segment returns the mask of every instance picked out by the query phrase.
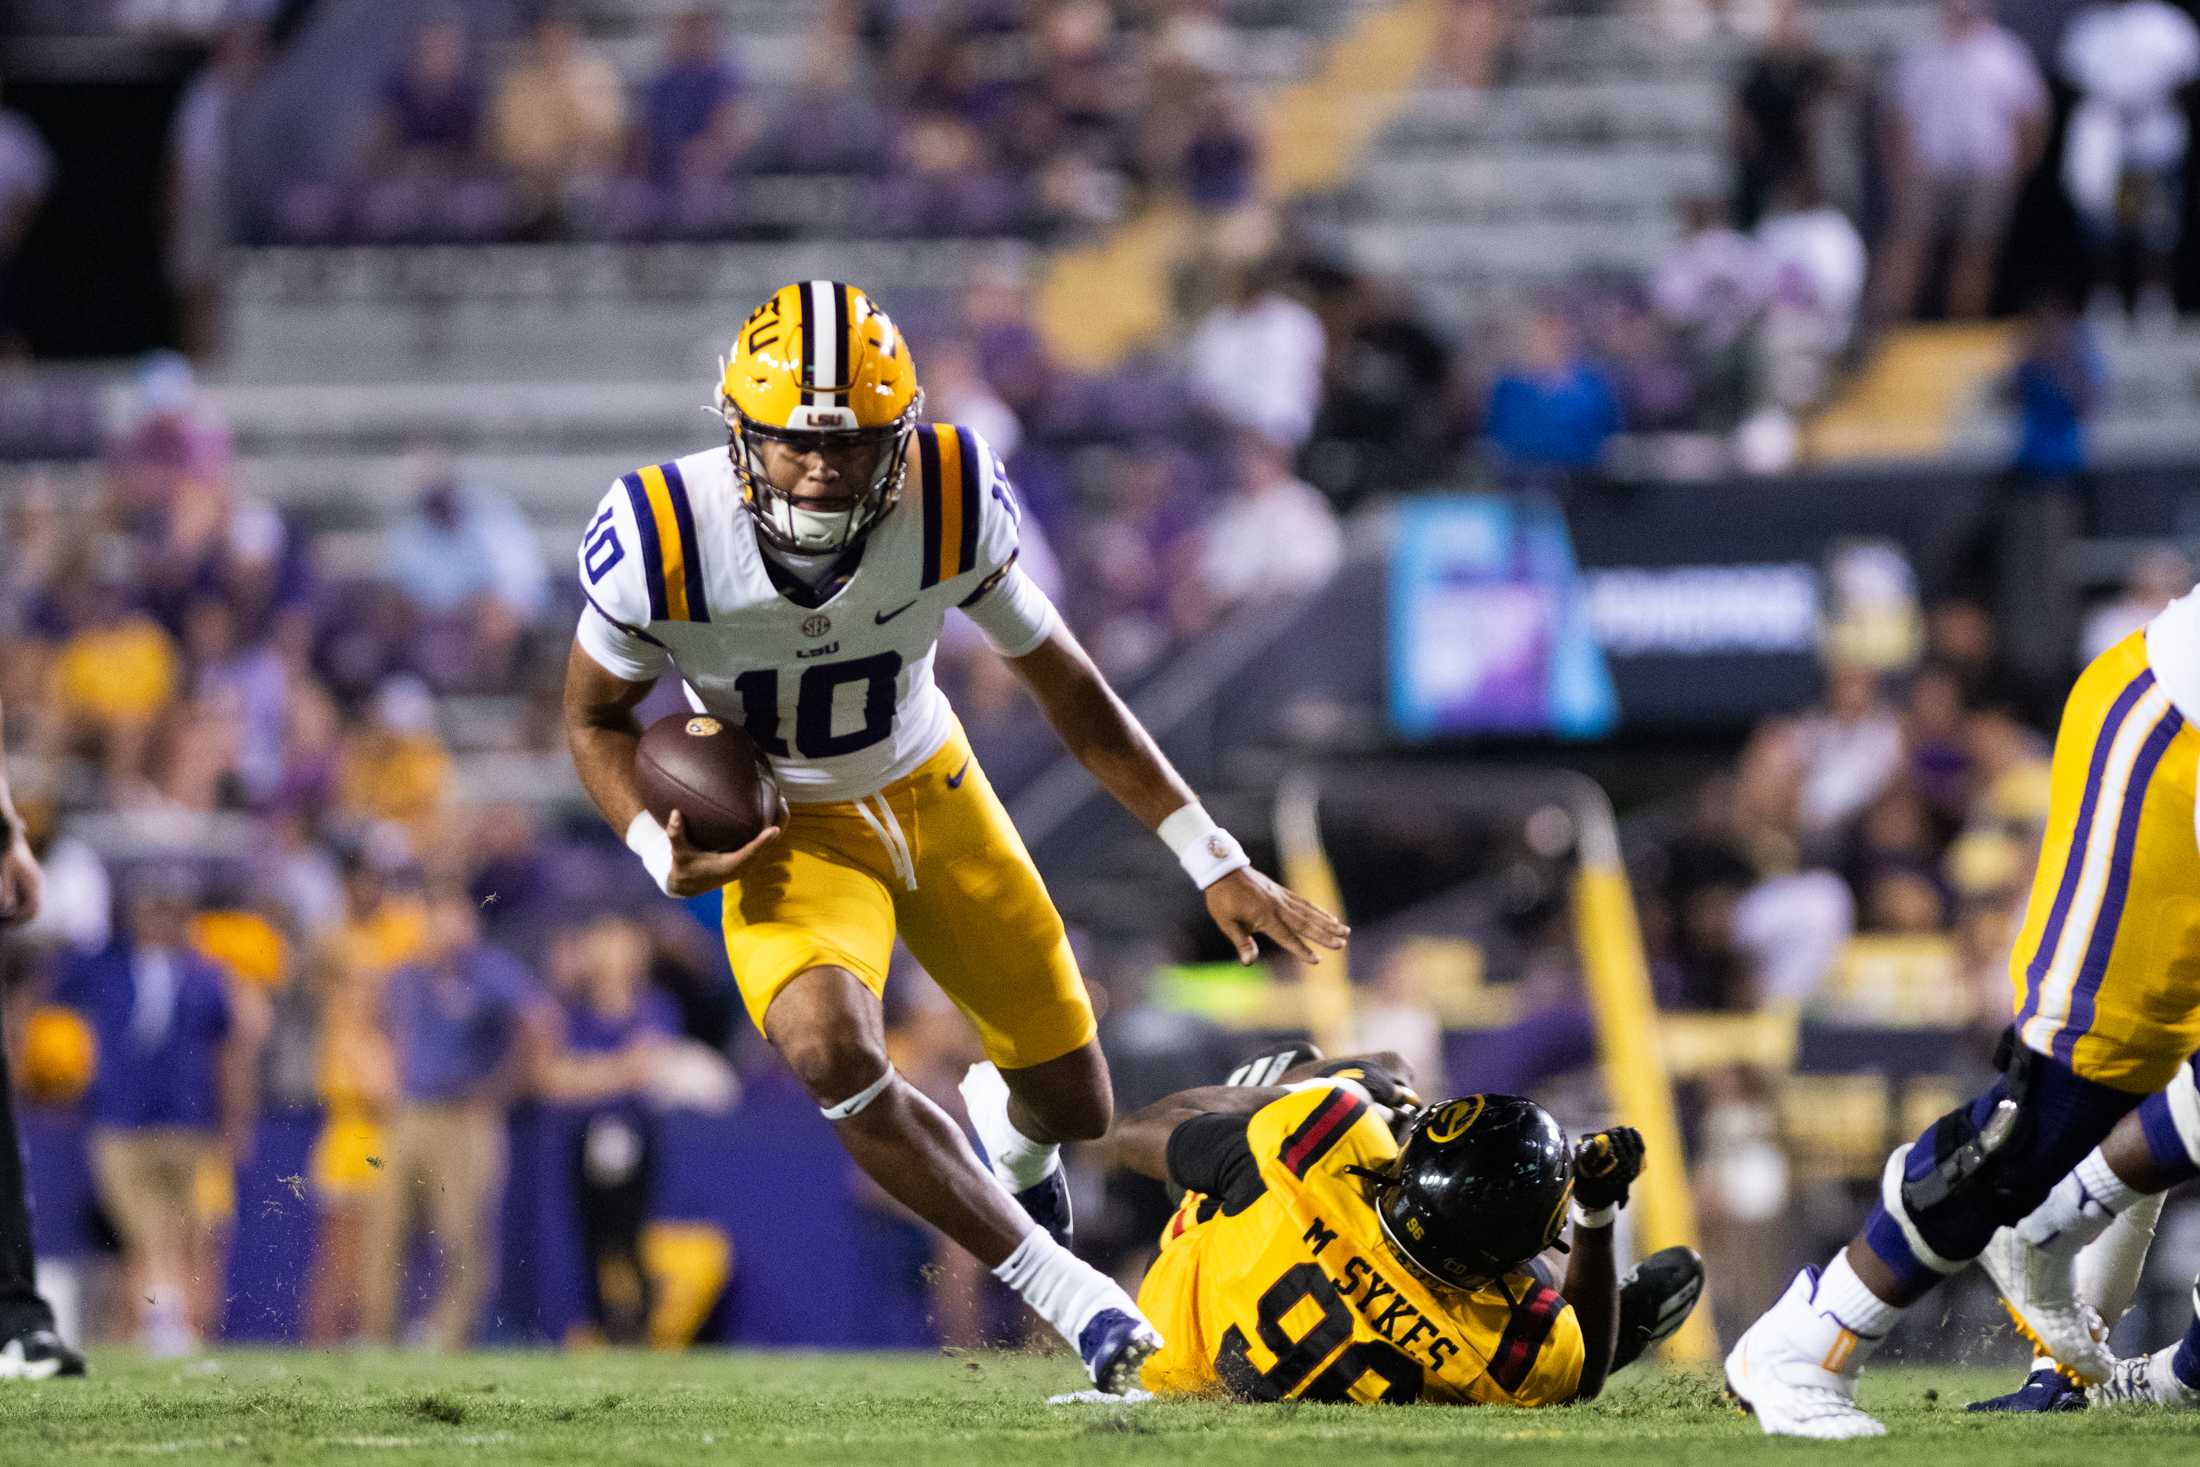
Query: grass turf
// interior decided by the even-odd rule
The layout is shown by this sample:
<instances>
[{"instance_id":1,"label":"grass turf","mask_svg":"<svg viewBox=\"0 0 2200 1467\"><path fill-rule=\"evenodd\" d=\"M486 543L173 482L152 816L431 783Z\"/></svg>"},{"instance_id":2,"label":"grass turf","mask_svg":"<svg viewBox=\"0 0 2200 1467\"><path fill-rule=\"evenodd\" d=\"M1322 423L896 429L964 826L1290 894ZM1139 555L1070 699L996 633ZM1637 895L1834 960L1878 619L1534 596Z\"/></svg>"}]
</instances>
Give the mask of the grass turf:
<instances>
[{"instance_id":1,"label":"grass turf","mask_svg":"<svg viewBox=\"0 0 2200 1467\"><path fill-rule=\"evenodd\" d=\"M1225 1467L1404 1462L1543 1463L1564 1452L1607 1467L1697 1467L1835 1453L1843 1463L2015 1467L2101 1460L2121 1466L2192 1461L2200 1419L2165 1412L1983 1418L1962 1411L1965 1401L2011 1387L2009 1372L1887 1368L1868 1373L1863 1402L1889 1422L1890 1438L1841 1446L1769 1441L1726 1403L1712 1374L1654 1371L1620 1379L1602 1401L1579 1409L1540 1411L1168 1403L1137 1407L1046 1406L1044 1396L1079 1385L1073 1361L1010 1353L855 1355L704 1353L675 1356L502 1353L455 1357L233 1352L198 1367L105 1352L87 1382L0 1383L0 1464L42 1467L88 1463L501 1463L615 1464L724 1462L913 1467L1195 1463Z\"/></svg>"}]
</instances>

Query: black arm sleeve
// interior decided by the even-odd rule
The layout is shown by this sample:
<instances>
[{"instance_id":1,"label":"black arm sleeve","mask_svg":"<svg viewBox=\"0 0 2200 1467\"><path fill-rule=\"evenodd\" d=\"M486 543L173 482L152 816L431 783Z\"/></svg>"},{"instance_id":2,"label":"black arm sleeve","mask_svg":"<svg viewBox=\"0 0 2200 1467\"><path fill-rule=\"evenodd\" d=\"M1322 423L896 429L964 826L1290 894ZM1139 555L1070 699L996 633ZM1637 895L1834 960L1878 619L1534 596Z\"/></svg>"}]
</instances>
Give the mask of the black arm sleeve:
<instances>
[{"instance_id":1,"label":"black arm sleeve","mask_svg":"<svg viewBox=\"0 0 2200 1467\"><path fill-rule=\"evenodd\" d=\"M1167 1148L1167 1163L1170 1179L1190 1191L1219 1199L1225 1212L1235 1215L1260 1197L1266 1188L1248 1142L1249 1115L1204 1114L1183 1122L1171 1133Z\"/></svg>"}]
</instances>

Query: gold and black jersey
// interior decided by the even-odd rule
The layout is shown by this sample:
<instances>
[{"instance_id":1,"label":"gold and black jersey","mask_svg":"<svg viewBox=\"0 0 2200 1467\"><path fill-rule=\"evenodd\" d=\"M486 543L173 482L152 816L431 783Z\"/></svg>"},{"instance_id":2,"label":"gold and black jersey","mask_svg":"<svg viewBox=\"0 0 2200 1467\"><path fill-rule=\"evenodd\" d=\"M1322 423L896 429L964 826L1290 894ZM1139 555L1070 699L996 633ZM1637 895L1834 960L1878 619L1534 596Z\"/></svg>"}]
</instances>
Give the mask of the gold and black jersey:
<instances>
[{"instance_id":1,"label":"gold and black jersey","mask_svg":"<svg viewBox=\"0 0 2200 1467\"><path fill-rule=\"evenodd\" d=\"M1140 1288L1139 1303L1167 1341L1144 1369L1143 1384L1156 1392L1229 1394L1242 1399L1540 1405L1563 1403L1576 1393L1585 1351L1578 1321L1559 1293L1524 1271L1506 1279L1512 1300L1494 1287L1472 1292L1436 1287L1412 1270L1384 1243L1360 1168L1381 1170L1397 1155L1396 1142L1365 1101L1347 1089L1315 1088L1290 1094L1255 1113L1202 1169L1214 1178L1214 1192L1189 1194L1164 1231L1160 1254Z\"/></svg>"}]
</instances>

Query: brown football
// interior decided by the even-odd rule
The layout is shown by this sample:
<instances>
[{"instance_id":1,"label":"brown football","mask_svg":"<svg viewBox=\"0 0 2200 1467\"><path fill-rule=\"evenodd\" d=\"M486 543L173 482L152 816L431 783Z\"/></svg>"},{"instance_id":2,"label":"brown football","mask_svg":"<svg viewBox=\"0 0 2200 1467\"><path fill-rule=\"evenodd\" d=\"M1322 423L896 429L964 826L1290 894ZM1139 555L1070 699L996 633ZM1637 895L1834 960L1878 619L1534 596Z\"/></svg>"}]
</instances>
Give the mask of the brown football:
<instances>
[{"instance_id":1,"label":"brown football","mask_svg":"<svg viewBox=\"0 0 2200 1467\"><path fill-rule=\"evenodd\" d=\"M676 808L682 814L687 842L701 849L724 852L739 849L769 825L785 823L787 807L765 757L741 727L710 714L679 713L657 720L643 734L636 754L636 775L646 807L662 825Z\"/></svg>"}]
</instances>

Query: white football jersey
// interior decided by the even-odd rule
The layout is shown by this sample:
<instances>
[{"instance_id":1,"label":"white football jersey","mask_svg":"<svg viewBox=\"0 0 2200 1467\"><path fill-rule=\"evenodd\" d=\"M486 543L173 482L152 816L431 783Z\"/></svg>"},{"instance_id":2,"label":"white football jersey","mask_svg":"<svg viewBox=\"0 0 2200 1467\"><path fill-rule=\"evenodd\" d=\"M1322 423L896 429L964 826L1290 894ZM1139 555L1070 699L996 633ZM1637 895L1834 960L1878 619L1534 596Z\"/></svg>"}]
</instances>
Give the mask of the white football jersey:
<instances>
[{"instance_id":1,"label":"white football jersey","mask_svg":"<svg viewBox=\"0 0 2200 1467\"><path fill-rule=\"evenodd\" d=\"M2200 721L2200 587L2174 600L2146 624L2145 632L2149 666L2181 715L2189 722Z\"/></svg>"},{"instance_id":2,"label":"white football jersey","mask_svg":"<svg viewBox=\"0 0 2200 1467\"><path fill-rule=\"evenodd\" d=\"M949 737L954 715L933 677L934 654L948 611L964 606L1005 656L1031 652L1054 628L1054 610L1012 566L1020 511L1003 470L984 440L969 430L935 423L917 429L901 499L871 528L849 570L829 575L813 594L790 578L773 579L725 449L716 448L626 474L604 495L579 547L579 577L588 602L576 634L585 651L614 676L641 683L677 671L695 708L741 724L770 757L785 796L795 802L845 801L866 796L921 766Z\"/></svg>"}]
</instances>

